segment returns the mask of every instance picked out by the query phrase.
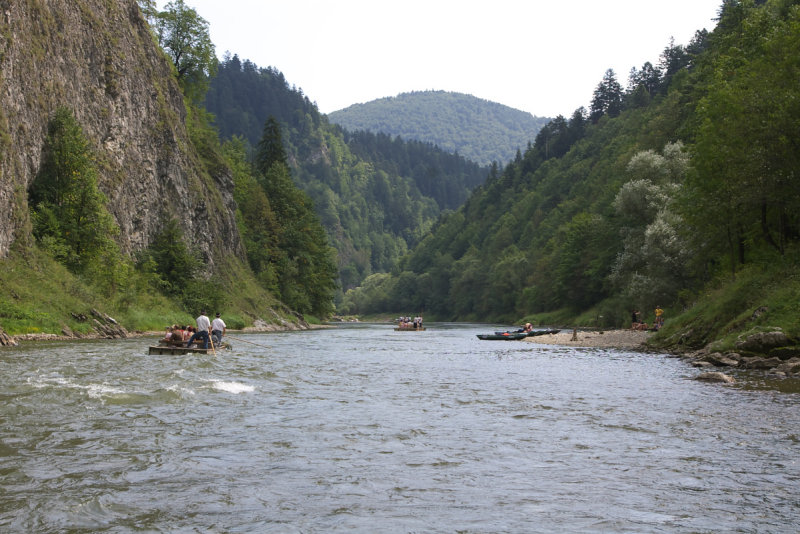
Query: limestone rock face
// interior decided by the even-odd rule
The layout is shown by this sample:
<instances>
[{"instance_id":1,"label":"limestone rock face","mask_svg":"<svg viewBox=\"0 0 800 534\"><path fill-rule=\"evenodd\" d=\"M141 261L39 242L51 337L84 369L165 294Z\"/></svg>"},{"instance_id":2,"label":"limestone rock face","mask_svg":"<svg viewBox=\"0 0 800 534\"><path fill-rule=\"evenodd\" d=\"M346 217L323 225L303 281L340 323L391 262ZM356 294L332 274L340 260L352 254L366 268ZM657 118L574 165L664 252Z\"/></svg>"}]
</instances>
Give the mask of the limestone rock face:
<instances>
[{"instance_id":1,"label":"limestone rock face","mask_svg":"<svg viewBox=\"0 0 800 534\"><path fill-rule=\"evenodd\" d=\"M99 172L99 186L109 199L109 210L122 230L117 240L123 252L130 254L147 247L167 219L176 218L190 244L201 250L209 273L223 255L244 256L243 247L235 224L232 176L224 164L205 168L189 140L184 121L186 112L180 90L173 78L170 66L155 42L135 0L0 0L0 259L6 257L13 241L31 239L27 191L39 171L48 123L57 107L69 107L94 146Z\"/></svg>"}]
</instances>

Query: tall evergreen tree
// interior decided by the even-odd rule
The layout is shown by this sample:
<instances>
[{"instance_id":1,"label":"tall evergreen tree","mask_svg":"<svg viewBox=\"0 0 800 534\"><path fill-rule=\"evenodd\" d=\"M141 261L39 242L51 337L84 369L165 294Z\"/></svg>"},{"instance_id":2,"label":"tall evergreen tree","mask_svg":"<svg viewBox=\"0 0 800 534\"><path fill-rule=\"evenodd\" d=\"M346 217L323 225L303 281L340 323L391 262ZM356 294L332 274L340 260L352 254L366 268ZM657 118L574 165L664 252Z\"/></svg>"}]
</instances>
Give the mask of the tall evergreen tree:
<instances>
[{"instance_id":1,"label":"tall evergreen tree","mask_svg":"<svg viewBox=\"0 0 800 534\"><path fill-rule=\"evenodd\" d=\"M611 118L618 116L622 109L622 88L616 77L615 73L612 69L608 69L605 73L603 79L595 89L590 107L590 119L595 123L604 115L608 114Z\"/></svg>"},{"instance_id":2,"label":"tall evergreen tree","mask_svg":"<svg viewBox=\"0 0 800 534\"><path fill-rule=\"evenodd\" d=\"M315 212L310 197L293 184L279 125L273 117L266 121L262 138L258 144L255 162L258 179L276 216L279 228L277 249L271 261L275 268L281 300L298 312L326 316L333 311L333 295L337 273L335 255L328 243L327 236Z\"/></svg>"},{"instance_id":3,"label":"tall evergreen tree","mask_svg":"<svg viewBox=\"0 0 800 534\"><path fill-rule=\"evenodd\" d=\"M44 159L40 172L31 186L29 202L33 209L34 234L41 244L74 272L83 272L89 267L99 262L110 249L117 249L111 237L119 231L106 208L106 197L97 187L97 169L89 142L70 109L62 107L58 109L50 123L44 149Z\"/></svg>"},{"instance_id":4,"label":"tall evergreen tree","mask_svg":"<svg viewBox=\"0 0 800 534\"><path fill-rule=\"evenodd\" d=\"M267 172L273 164L278 163L288 167L286 152L284 147L280 124L274 116L269 116L264 126L262 136L257 146L256 159L256 166L259 171L263 173Z\"/></svg>"}]
</instances>

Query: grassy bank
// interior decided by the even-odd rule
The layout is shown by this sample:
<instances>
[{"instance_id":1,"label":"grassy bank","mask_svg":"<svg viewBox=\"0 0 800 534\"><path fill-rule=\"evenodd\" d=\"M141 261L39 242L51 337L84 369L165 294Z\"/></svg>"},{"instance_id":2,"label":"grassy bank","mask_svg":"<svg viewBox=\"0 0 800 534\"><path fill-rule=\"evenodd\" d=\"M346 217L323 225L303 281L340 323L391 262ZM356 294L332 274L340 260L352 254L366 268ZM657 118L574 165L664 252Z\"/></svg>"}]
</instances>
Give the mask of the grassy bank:
<instances>
[{"instance_id":1,"label":"grassy bank","mask_svg":"<svg viewBox=\"0 0 800 534\"><path fill-rule=\"evenodd\" d=\"M104 295L88 281L76 276L38 249L19 250L15 248L7 259L0 261L0 326L10 335L45 333L61 334L65 327L77 333L85 334L93 330L90 310L95 309L112 317L130 331L160 331L170 324L192 324L199 310L184 311L180 304L157 293L134 271L123 287L117 288L113 295ZM269 293L259 286L247 268L236 259L228 259L212 282L221 286L225 295L225 303L221 312L230 328L237 329L252 325L257 318L270 323L296 323L299 319Z\"/></svg>"},{"instance_id":2,"label":"grassy bank","mask_svg":"<svg viewBox=\"0 0 800 534\"><path fill-rule=\"evenodd\" d=\"M654 346L666 348L684 348L697 349L712 343L713 350L724 351L733 349L736 342L752 333L781 329L789 338L800 339L800 256L796 250L771 261L755 262L738 272L735 278L725 277L708 286L693 305L672 318L668 315L663 329L650 340Z\"/></svg>"}]
</instances>

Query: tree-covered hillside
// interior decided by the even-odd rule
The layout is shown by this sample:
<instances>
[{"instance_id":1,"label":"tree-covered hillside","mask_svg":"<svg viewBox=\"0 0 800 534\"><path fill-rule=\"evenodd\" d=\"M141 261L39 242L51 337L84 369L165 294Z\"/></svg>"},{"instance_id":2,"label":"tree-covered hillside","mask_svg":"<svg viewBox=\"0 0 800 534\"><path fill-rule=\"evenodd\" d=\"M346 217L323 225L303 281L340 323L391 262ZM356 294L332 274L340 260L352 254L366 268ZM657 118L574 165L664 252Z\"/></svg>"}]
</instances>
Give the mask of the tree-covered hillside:
<instances>
[{"instance_id":1,"label":"tree-covered hillside","mask_svg":"<svg viewBox=\"0 0 800 534\"><path fill-rule=\"evenodd\" d=\"M462 209L442 217L429 235L403 259L399 274L370 276L361 288L348 293L343 309L355 313L418 310L442 319L513 320L537 314L583 319L590 324L626 325L634 308L651 318L656 305L666 306L674 315L701 300L712 288L727 287L731 280L754 280L752 273L765 273L761 290L726 295L726 306L680 333L681 342L697 345L748 325L780 324L796 336L800 331L797 310L797 262L800 233L800 182L797 178L800 112L800 7L788 0L730 1L723 3L718 26L711 34L701 30L687 46L669 44L655 65L649 62L631 72L626 90L610 70L596 88L590 111L579 109L569 118L557 117L540 132L533 146L476 190ZM770 310L751 319L754 307Z\"/></svg>"},{"instance_id":2,"label":"tree-covered hillside","mask_svg":"<svg viewBox=\"0 0 800 534\"><path fill-rule=\"evenodd\" d=\"M455 209L462 205L471 190L485 180L489 169L425 143L410 142L365 132L346 132L329 122L302 92L290 86L281 73L273 68L261 68L234 55L221 62L204 101L207 108L213 114L222 137L228 139L238 136L252 147L259 141L264 123L272 117L281 125L282 137L293 179L309 196L337 251L342 288L356 287L364 277L376 272L386 272L395 267L400 257L421 238L444 209Z\"/></svg>"},{"instance_id":3,"label":"tree-covered hillside","mask_svg":"<svg viewBox=\"0 0 800 534\"><path fill-rule=\"evenodd\" d=\"M524 150L542 128L550 119L541 117L469 95L442 91L420 91L402 94L352 106L329 114L329 120L349 130L365 130L433 144L448 152L456 152L470 160L485 164L496 162L503 165L513 159L518 150Z\"/></svg>"}]
</instances>

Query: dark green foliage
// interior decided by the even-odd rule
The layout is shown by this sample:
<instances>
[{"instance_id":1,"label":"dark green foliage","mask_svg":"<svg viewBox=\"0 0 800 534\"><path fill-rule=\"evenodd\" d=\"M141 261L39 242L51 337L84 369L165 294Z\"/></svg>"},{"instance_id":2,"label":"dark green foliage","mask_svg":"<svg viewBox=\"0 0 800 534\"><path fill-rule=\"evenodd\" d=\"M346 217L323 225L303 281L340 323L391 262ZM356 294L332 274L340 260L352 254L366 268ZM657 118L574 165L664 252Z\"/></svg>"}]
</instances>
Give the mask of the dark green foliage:
<instances>
[{"instance_id":1,"label":"dark green foliage","mask_svg":"<svg viewBox=\"0 0 800 534\"><path fill-rule=\"evenodd\" d=\"M464 158L459 155L446 152L435 146L415 140L405 140L385 134L362 131L351 132L343 131L344 139L353 154L383 170L388 173L410 178L422 194L435 200L440 209L456 209L464 203L471 190L485 181L488 169Z\"/></svg>"},{"instance_id":2,"label":"dark green foliage","mask_svg":"<svg viewBox=\"0 0 800 534\"><path fill-rule=\"evenodd\" d=\"M91 269L101 268L107 259L118 254L118 250L112 238L119 230L106 208L106 198L98 188L96 166L89 142L70 110L66 108L59 108L50 122L44 150L44 159L39 173L30 188L29 203L32 207L33 230L37 241L59 261L76 273L84 273ZM113 264L105 266L113 270Z\"/></svg>"},{"instance_id":3,"label":"dark green foliage","mask_svg":"<svg viewBox=\"0 0 800 534\"><path fill-rule=\"evenodd\" d=\"M299 91L291 88L282 73L273 67L261 68L248 60L242 62L236 54L232 58L227 54L221 63L205 97L204 105L216 118L216 124L222 139L229 139L236 136L241 136L253 147L261 140L265 122L270 116L292 131L302 132L306 135L312 132L306 131L309 124L315 127L320 125L323 120L315 105Z\"/></svg>"},{"instance_id":4,"label":"dark green foliage","mask_svg":"<svg viewBox=\"0 0 800 534\"><path fill-rule=\"evenodd\" d=\"M694 225L706 227L713 239L705 241L710 253L727 255L732 273L745 261L748 249L763 243L783 255L788 243L800 235L800 188L797 171L800 160L800 143L797 126L800 115L797 80L800 70L800 8L796 7L786 10L786 19L777 18L783 9L756 8L752 3L724 5L720 25L722 30L715 32L712 42L717 45L707 62L700 66L708 80L698 105L695 153L693 159L697 172L690 175L684 209L687 217Z\"/></svg>"},{"instance_id":5,"label":"dark green foliage","mask_svg":"<svg viewBox=\"0 0 800 534\"><path fill-rule=\"evenodd\" d=\"M254 146L261 141L265 123L271 118L269 129L271 139L279 131L292 179L312 200L317 214L338 254L338 267L341 288L352 288L372 273L391 270L400 258L430 227L442 209L454 209L461 205L471 189L485 179L486 169L459 156L447 153L428 144L362 132L350 133L328 123L313 104L298 90L290 87L281 73L273 68L259 68L251 62L228 56L222 63L206 97L206 108L216 115L216 122L223 137L241 136L247 145ZM254 256L247 252L252 266ZM267 272L255 266L256 272ZM270 166L260 163L265 171ZM279 199L270 197L272 204Z\"/></svg>"},{"instance_id":6,"label":"dark green foliage","mask_svg":"<svg viewBox=\"0 0 800 534\"><path fill-rule=\"evenodd\" d=\"M217 285L202 278L201 271L202 264L199 256L186 245L183 234L176 220L171 218L155 237L148 249L141 254L137 263L137 268L150 282L157 291L180 302L184 310L190 313L196 313L202 309L222 309L224 299L221 288Z\"/></svg>"},{"instance_id":7,"label":"dark green foliage","mask_svg":"<svg viewBox=\"0 0 800 534\"><path fill-rule=\"evenodd\" d=\"M150 245L147 258L153 262L154 269L160 276L160 289L169 295L178 295L182 293L185 285L196 277L200 271L201 263L198 255L192 253L185 243L183 234L175 219L170 219Z\"/></svg>"},{"instance_id":8,"label":"dark green foliage","mask_svg":"<svg viewBox=\"0 0 800 534\"><path fill-rule=\"evenodd\" d=\"M271 116L265 124L263 136L257 147L255 168L258 180L274 213L278 227L277 240L270 262L274 268L280 299L294 310L323 317L333 312L332 301L336 277L335 255L328 243L327 236L314 211L311 199L293 183L284 150L279 125Z\"/></svg>"},{"instance_id":9,"label":"dark green foliage","mask_svg":"<svg viewBox=\"0 0 800 534\"><path fill-rule=\"evenodd\" d=\"M623 93L622 88L617 80L613 69L608 69L605 74L602 81L598 85L594 92L590 108L590 118L595 124L604 114L613 117L618 116L622 109L622 99Z\"/></svg>"},{"instance_id":10,"label":"dark green foliage","mask_svg":"<svg viewBox=\"0 0 800 534\"><path fill-rule=\"evenodd\" d=\"M550 119L539 117L502 105L464 94L441 91L422 91L402 94L352 106L329 114L330 120L351 131L364 130L432 144L448 152L457 153L466 158L484 165L496 161L503 164L512 160L517 149L524 147L535 137L539 130Z\"/></svg>"},{"instance_id":11,"label":"dark green foliage","mask_svg":"<svg viewBox=\"0 0 800 534\"><path fill-rule=\"evenodd\" d=\"M233 172L234 180L234 197L238 207L237 214L237 223L245 247L248 263L262 286L276 295L279 294L278 280L276 268L271 259L277 252L280 227L264 190L253 175L251 164L247 163L245 142L239 137L223 144L223 153L227 163Z\"/></svg>"}]
</instances>

